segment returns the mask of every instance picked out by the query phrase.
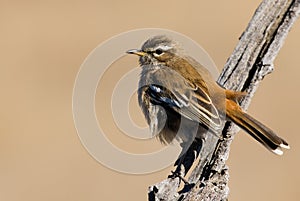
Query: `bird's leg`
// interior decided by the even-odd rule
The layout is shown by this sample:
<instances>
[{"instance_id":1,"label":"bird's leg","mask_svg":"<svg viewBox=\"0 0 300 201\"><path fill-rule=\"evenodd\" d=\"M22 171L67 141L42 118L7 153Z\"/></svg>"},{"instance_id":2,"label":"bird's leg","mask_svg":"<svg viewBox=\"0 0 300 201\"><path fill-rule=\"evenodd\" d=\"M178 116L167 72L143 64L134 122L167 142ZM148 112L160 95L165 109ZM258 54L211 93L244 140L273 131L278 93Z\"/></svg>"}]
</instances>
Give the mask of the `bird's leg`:
<instances>
[{"instance_id":1,"label":"bird's leg","mask_svg":"<svg viewBox=\"0 0 300 201\"><path fill-rule=\"evenodd\" d=\"M174 165L175 166L177 166L174 172L173 170L172 173L169 177L170 178L179 177L185 184L189 184L188 183L184 178L186 174L187 174L194 162L197 158L199 155L202 145L202 140L196 138L191 145L187 148L187 145L188 147L189 143L181 143L182 151L179 158L177 160Z\"/></svg>"}]
</instances>

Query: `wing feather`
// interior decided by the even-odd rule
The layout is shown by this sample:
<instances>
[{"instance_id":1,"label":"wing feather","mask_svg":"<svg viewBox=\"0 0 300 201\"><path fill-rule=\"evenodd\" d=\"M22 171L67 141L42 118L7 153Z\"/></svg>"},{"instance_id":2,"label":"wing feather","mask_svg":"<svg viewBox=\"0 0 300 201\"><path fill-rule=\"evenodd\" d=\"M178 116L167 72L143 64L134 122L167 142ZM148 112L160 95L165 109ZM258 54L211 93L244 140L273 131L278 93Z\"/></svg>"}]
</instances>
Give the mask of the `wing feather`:
<instances>
[{"instance_id":1,"label":"wing feather","mask_svg":"<svg viewBox=\"0 0 300 201\"><path fill-rule=\"evenodd\" d=\"M204 91L198 88L192 90L191 87L186 86L186 93L180 93L175 89L166 89L165 87L157 85L150 85L146 93L149 93L150 100L153 104L157 104L162 106L167 107L177 112L186 118L203 124L207 127L215 132L217 132L221 129L222 125L218 111L214 105L208 94Z\"/></svg>"}]
</instances>

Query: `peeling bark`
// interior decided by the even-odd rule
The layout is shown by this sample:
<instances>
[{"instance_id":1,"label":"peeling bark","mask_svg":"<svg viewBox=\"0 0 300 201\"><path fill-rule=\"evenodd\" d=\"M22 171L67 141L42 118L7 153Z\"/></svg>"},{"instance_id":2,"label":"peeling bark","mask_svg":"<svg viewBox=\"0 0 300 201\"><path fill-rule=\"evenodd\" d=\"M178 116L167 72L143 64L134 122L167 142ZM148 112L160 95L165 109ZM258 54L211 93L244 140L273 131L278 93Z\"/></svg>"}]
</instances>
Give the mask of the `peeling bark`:
<instances>
[{"instance_id":1,"label":"peeling bark","mask_svg":"<svg viewBox=\"0 0 300 201\"><path fill-rule=\"evenodd\" d=\"M271 73L274 67L273 62L283 44L286 37L293 24L299 15L300 11L300 0L264 0L257 9L254 14L246 29L240 38L235 50L227 61L223 70L217 82L228 89L239 91L247 91L248 95L240 102L241 108L247 109L254 94L259 84L267 74ZM200 159L198 164L187 180L194 185L191 185L184 191L179 192L178 186L179 182L179 178L170 178L163 181L150 187L148 200L154 201L169 200L179 200L183 201L200 200L227 200L229 193L228 180L229 182L229 173L227 165L225 164L229 156L230 146L235 134L239 131L239 128L230 122L227 122L223 130L224 139L220 140L211 138L209 143L204 143L201 152L206 154L200 154Z\"/></svg>"}]
</instances>

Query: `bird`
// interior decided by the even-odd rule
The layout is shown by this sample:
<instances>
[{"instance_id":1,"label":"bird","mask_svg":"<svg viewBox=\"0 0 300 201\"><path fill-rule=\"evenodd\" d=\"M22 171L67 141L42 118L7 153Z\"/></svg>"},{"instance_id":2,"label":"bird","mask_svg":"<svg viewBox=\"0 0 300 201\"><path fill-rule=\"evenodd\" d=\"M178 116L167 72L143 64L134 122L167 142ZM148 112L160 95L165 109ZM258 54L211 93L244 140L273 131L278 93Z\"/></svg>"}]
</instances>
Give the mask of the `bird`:
<instances>
[{"instance_id":1,"label":"bird","mask_svg":"<svg viewBox=\"0 0 300 201\"><path fill-rule=\"evenodd\" d=\"M175 138L182 142L191 141L205 138L205 135L213 134L219 137L226 121L233 122L269 150L278 155L282 155L284 149L290 148L287 142L265 125L248 114L240 107L239 103L247 94L246 92L236 91L226 89L218 84L213 78L210 72L196 60L187 54L180 44L167 35L156 35L145 41L140 49L130 49L126 53L139 56L139 63L141 70L138 91L138 101L147 122L153 135L157 136L160 141L165 144L171 144Z\"/></svg>"}]
</instances>

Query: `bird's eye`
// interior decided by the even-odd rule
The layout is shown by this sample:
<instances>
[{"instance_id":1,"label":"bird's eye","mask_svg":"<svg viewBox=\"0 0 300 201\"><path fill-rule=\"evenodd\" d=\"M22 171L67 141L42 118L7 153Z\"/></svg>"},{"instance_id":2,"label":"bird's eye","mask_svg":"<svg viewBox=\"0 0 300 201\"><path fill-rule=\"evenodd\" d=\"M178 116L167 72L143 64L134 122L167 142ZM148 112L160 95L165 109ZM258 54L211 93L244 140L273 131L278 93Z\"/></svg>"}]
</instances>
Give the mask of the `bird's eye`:
<instances>
[{"instance_id":1,"label":"bird's eye","mask_svg":"<svg viewBox=\"0 0 300 201\"><path fill-rule=\"evenodd\" d=\"M155 54L160 55L164 52L163 51L162 49L156 49L155 52Z\"/></svg>"}]
</instances>

